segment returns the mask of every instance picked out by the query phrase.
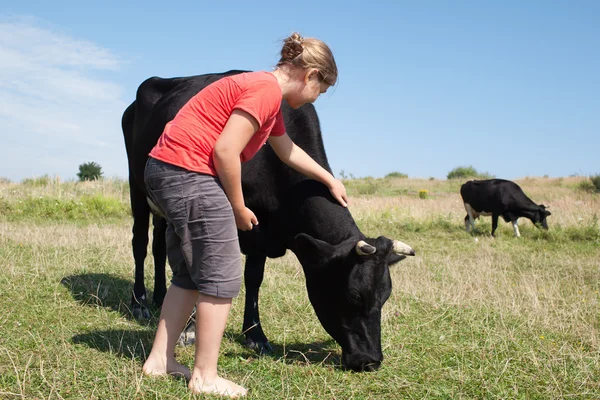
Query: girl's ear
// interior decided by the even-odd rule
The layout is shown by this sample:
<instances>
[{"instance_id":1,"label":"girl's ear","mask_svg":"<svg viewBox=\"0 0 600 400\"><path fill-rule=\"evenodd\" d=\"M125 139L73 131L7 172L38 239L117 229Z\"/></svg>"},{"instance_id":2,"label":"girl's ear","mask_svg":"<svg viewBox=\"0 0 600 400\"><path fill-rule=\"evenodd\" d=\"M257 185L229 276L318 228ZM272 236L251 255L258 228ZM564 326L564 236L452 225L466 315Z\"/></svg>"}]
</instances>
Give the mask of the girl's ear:
<instances>
[{"instance_id":1,"label":"girl's ear","mask_svg":"<svg viewBox=\"0 0 600 400\"><path fill-rule=\"evenodd\" d=\"M318 79L319 77L319 73L318 69L314 68L309 68L305 73L305 81L306 85L311 79Z\"/></svg>"}]
</instances>

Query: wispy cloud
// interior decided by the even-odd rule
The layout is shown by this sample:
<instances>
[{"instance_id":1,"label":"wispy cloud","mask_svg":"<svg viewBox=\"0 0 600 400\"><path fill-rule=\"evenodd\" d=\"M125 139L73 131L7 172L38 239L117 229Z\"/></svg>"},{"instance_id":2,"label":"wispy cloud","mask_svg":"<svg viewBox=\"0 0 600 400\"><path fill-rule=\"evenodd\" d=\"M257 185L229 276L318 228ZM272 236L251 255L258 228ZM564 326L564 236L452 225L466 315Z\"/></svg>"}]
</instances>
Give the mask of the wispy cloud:
<instances>
[{"instance_id":1,"label":"wispy cloud","mask_svg":"<svg viewBox=\"0 0 600 400\"><path fill-rule=\"evenodd\" d=\"M68 36L34 18L0 18L0 60L0 128L3 132L3 150L12 154L0 163L0 175L14 180L46 174L59 175L65 178L74 177L80 164L87 161L97 161L108 176L125 174L126 162L120 130L120 117L127 104L122 100L123 90L120 85L100 76L109 75L119 70L125 62L111 51L89 41Z\"/></svg>"}]
</instances>

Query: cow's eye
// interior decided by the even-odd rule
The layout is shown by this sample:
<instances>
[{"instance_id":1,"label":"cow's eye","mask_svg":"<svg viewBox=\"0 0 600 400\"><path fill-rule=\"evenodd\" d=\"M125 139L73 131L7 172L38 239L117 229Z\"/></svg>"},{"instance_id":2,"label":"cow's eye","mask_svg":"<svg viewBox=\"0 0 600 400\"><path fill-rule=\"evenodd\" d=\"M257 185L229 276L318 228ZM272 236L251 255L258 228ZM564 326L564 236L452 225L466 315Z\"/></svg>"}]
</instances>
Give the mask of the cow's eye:
<instances>
[{"instance_id":1,"label":"cow's eye","mask_svg":"<svg viewBox=\"0 0 600 400\"><path fill-rule=\"evenodd\" d=\"M348 298L352 304L361 304L361 295L359 291L355 290L349 290L348 294Z\"/></svg>"}]
</instances>

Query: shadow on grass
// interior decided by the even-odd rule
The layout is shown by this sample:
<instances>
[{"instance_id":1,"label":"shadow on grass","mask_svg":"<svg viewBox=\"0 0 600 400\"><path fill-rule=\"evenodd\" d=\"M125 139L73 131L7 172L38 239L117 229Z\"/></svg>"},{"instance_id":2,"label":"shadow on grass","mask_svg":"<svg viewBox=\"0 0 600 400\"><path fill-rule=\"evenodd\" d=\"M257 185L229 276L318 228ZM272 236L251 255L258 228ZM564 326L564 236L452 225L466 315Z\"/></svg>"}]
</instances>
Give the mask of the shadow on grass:
<instances>
[{"instance_id":1,"label":"shadow on grass","mask_svg":"<svg viewBox=\"0 0 600 400\"><path fill-rule=\"evenodd\" d=\"M285 346L275 343L272 344L273 350L272 357L275 359L280 359L287 364L302 365L310 365L314 364L341 369L341 357L337 349L338 345L332 339L325 341L318 341L310 343L286 343Z\"/></svg>"},{"instance_id":2,"label":"shadow on grass","mask_svg":"<svg viewBox=\"0 0 600 400\"><path fill-rule=\"evenodd\" d=\"M471 230L468 232L465 233L473 237L486 238L494 239L493 238L490 230L483 228L475 228L475 230Z\"/></svg>"},{"instance_id":3,"label":"shadow on grass","mask_svg":"<svg viewBox=\"0 0 600 400\"><path fill-rule=\"evenodd\" d=\"M81 344L93 349L121 356L127 358L133 358L145 360L151 349L155 334L155 330L105 330L103 331L95 331L76 335L72 337L72 342L76 344Z\"/></svg>"},{"instance_id":4,"label":"shadow on grass","mask_svg":"<svg viewBox=\"0 0 600 400\"><path fill-rule=\"evenodd\" d=\"M137 322L144 326L151 326L155 328L146 331L128 330L112 330L91 332L77 335L72 338L73 342L86 345L101 351L119 354L128 358L135 357L145 358L146 353L150 351L155 332L159 310L155 307L150 308L153 316L148 322L138 321L132 317L129 306L129 294L133 285L131 281L114 275L103 273L89 273L68 276L62 279L61 283L70 290L74 299L82 305L105 308L119 313L125 317ZM332 339L306 343L270 343L274 351L263 356L271 357L276 360L280 359L289 364L319 364L337 368L340 364L340 357L337 343ZM239 331L228 330L224 335L244 347L244 335ZM242 352L244 357L259 357L255 350L246 349ZM228 354L234 356L240 356L240 354Z\"/></svg>"},{"instance_id":5,"label":"shadow on grass","mask_svg":"<svg viewBox=\"0 0 600 400\"><path fill-rule=\"evenodd\" d=\"M142 330L132 330L123 329L119 330L107 330L95 331L79 334L72 337L72 343L84 345L92 349L130 359L145 360L151 349L155 333L154 329ZM285 346L276 343L272 344L273 352L260 356L253 350L245 348L240 351L229 351L223 354L227 357L242 357L250 360L260 357L269 357L275 361L280 360L287 364L294 365L319 365L332 368L341 368L340 356L336 350L337 344L331 339L324 341L317 341L309 343L286 343ZM228 330L224 335L232 340L242 344L242 340L238 339L244 336Z\"/></svg>"},{"instance_id":6,"label":"shadow on grass","mask_svg":"<svg viewBox=\"0 0 600 400\"><path fill-rule=\"evenodd\" d=\"M243 334L231 330L227 330L224 335L244 348L242 357L250 358L267 357L277 360L281 360L287 364L302 365L321 365L329 367L337 367L341 368L341 357L337 343L332 339L311 342L307 343L297 342L281 344L274 342L269 342L272 348L271 352L259 354L254 350L244 346L245 338ZM240 356L240 354L227 353L228 356Z\"/></svg>"},{"instance_id":7,"label":"shadow on grass","mask_svg":"<svg viewBox=\"0 0 600 400\"><path fill-rule=\"evenodd\" d=\"M66 276L60 282L70 290L74 299L81 304L92 307L99 307L106 308L119 313L125 317L138 322L143 325L147 325L148 321L139 321L132 317L129 303L133 286L133 282L114 275L103 273L89 273ZM152 315L150 322L155 324L159 314L159 309L152 305L149 305L149 309ZM148 293L148 298L152 299L152 293Z\"/></svg>"}]
</instances>

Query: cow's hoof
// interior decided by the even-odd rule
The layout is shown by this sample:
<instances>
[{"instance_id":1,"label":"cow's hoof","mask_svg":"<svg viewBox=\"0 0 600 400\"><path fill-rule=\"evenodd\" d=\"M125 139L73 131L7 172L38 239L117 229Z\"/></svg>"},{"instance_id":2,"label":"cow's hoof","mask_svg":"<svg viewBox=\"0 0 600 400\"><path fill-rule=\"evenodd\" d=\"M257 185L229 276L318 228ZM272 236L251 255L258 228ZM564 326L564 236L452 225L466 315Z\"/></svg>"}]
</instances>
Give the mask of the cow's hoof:
<instances>
[{"instance_id":1,"label":"cow's hoof","mask_svg":"<svg viewBox=\"0 0 600 400\"><path fill-rule=\"evenodd\" d=\"M153 298L153 302L154 304L157 308L161 308L164 300L164 296L154 296Z\"/></svg>"},{"instance_id":2,"label":"cow's hoof","mask_svg":"<svg viewBox=\"0 0 600 400\"><path fill-rule=\"evenodd\" d=\"M246 338L245 345L248 348L254 350L257 354L262 355L267 355L272 353L273 352L273 348L272 347L268 341L254 341L254 340L250 338Z\"/></svg>"},{"instance_id":3,"label":"cow's hoof","mask_svg":"<svg viewBox=\"0 0 600 400\"><path fill-rule=\"evenodd\" d=\"M147 306L146 295L137 296L132 292L131 305L131 312L133 317L137 320L150 320L151 316L150 312Z\"/></svg>"},{"instance_id":4,"label":"cow's hoof","mask_svg":"<svg viewBox=\"0 0 600 400\"><path fill-rule=\"evenodd\" d=\"M147 307L139 304L135 304L132 308L132 316L137 320L148 320L152 317Z\"/></svg>"}]
</instances>

